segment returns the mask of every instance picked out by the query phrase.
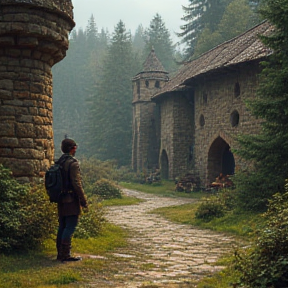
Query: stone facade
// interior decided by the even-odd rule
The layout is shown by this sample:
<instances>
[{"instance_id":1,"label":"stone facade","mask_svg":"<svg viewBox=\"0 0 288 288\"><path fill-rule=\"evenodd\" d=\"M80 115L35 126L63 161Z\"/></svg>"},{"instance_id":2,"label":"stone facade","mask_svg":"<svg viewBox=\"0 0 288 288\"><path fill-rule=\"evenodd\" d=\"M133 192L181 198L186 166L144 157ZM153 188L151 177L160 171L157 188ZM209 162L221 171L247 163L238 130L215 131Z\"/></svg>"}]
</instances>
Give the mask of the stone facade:
<instances>
[{"instance_id":1,"label":"stone facade","mask_svg":"<svg viewBox=\"0 0 288 288\"><path fill-rule=\"evenodd\" d=\"M218 177L221 173L227 175L234 174L239 167L244 168L248 163L239 158L232 152L237 146L236 135L248 133L253 134L260 130L260 120L253 117L245 104L246 100L255 97L258 84L258 77L260 70L260 62L271 53L259 40L258 35L270 33L273 28L269 23L264 22L245 33L222 44L207 52L195 60L185 63L174 77L158 92L152 96L151 101L156 104L160 113L158 120L160 140L159 139L158 161L163 178L173 179L183 176L187 173L192 173L202 187L206 187ZM154 137L147 132L145 138ZM142 132L140 127L138 134Z\"/></svg>"},{"instance_id":2,"label":"stone facade","mask_svg":"<svg viewBox=\"0 0 288 288\"><path fill-rule=\"evenodd\" d=\"M175 93L171 93L161 99L157 99L158 106L160 106L161 113L160 122L161 131L160 135L161 137L159 155L159 161L161 169L161 174L164 179L173 179L180 175L186 174L184 173L192 168L193 160L191 156L191 149L194 144L194 104L193 91L188 90Z\"/></svg>"},{"instance_id":3,"label":"stone facade","mask_svg":"<svg viewBox=\"0 0 288 288\"><path fill-rule=\"evenodd\" d=\"M1 0L0 5L0 163L12 169L13 175L23 182L38 182L52 162L54 157L54 151L52 122L53 118L52 111L52 78L51 67L65 57L68 46L68 36L75 24L73 20L73 7L71 1L47 0Z\"/></svg>"},{"instance_id":4,"label":"stone facade","mask_svg":"<svg viewBox=\"0 0 288 288\"><path fill-rule=\"evenodd\" d=\"M229 175L234 174L239 167L244 168L246 164L233 153L233 149L237 148L236 136L245 133L254 134L258 132L260 120L255 119L251 114L244 101L255 96L258 82L257 76L260 70L258 60L252 63L240 65L236 68L232 70L224 71L209 75L209 77L201 77L195 81L195 123L194 174L200 177L203 186L207 186L216 179L220 174Z\"/></svg>"},{"instance_id":5,"label":"stone facade","mask_svg":"<svg viewBox=\"0 0 288 288\"><path fill-rule=\"evenodd\" d=\"M132 163L132 168L136 171L140 172L141 171L152 170L158 168L158 159L160 143L159 107L155 103L151 101L151 97L164 86L165 82L168 81L168 74L163 67L156 56L154 49L153 48L144 64L144 70L133 78L133 103L132 101L133 109L133 130Z\"/></svg>"}]
</instances>

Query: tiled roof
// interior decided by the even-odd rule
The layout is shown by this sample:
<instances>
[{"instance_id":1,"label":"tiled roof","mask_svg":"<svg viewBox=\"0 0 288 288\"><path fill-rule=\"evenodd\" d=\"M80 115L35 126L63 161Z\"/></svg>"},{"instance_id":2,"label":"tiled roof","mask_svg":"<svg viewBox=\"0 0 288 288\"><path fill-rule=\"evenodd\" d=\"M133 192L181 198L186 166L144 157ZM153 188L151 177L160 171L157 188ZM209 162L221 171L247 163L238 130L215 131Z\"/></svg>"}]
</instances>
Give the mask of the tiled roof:
<instances>
[{"instance_id":1,"label":"tiled roof","mask_svg":"<svg viewBox=\"0 0 288 288\"><path fill-rule=\"evenodd\" d=\"M166 84L153 98L171 91L177 91L183 89L186 81L200 75L219 69L237 64L262 58L270 54L272 51L263 45L258 36L261 35L266 35L272 31L273 27L266 21L265 21L237 37L223 43L201 55L199 58L185 63L179 70L175 77L170 80Z\"/></svg>"},{"instance_id":2,"label":"tiled roof","mask_svg":"<svg viewBox=\"0 0 288 288\"><path fill-rule=\"evenodd\" d=\"M143 68L143 72L157 72L155 71L162 72L166 72L165 69L157 57L155 51L153 47L152 49L146 60L143 65L144 69Z\"/></svg>"}]
</instances>

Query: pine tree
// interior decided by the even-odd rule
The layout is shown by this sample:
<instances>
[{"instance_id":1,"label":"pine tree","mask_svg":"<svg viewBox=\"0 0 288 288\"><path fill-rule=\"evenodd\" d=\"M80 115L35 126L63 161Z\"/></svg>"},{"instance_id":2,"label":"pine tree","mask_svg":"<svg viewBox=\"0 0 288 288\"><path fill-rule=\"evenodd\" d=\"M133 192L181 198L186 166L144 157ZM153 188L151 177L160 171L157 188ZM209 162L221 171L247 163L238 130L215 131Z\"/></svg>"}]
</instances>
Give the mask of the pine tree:
<instances>
[{"instance_id":1,"label":"pine tree","mask_svg":"<svg viewBox=\"0 0 288 288\"><path fill-rule=\"evenodd\" d=\"M126 165L130 164L131 152L131 133L132 129L131 125L132 119L131 99L132 95L131 80L138 70L140 65L136 67L132 46L131 34L127 32L124 24L121 20L115 28L103 65L103 74L94 95L93 100L92 114L94 115L93 130L93 152L95 156L101 160L113 159L117 159L119 165Z\"/></svg>"},{"instance_id":2,"label":"pine tree","mask_svg":"<svg viewBox=\"0 0 288 288\"><path fill-rule=\"evenodd\" d=\"M194 54L195 47L199 36L205 27L212 33L216 30L219 23L221 19L226 7L232 0L188 0L191 2L187 7L183 6L184 16L181 18L187 23L181 26L182 32L176 34L181 38L182 38L181 43L186 44L185 53L185 58L188 59Z\"/></svg>"},{"instance_id":3,"label":"pine tree","mask_svg":"<svg viewBox=\"0 0 288 288\"><path fill-rule=\"evenodd\" d=\"M147 55L151 52L152 47L154 48L158 58L164 67L168 72L175 70L177 66L174 60L175 49L174 49L169 31L166 27L164 22L161 16L157 13L151 21L150 26L145 32L145 41L144 58L146 59Z\"/></svg>"},{"instance_id":4,"label":"pine tree","mask_svg":"<svg viewBox=\"0 0 288 288\"><path fill-rule=\"evenodd\" d=\"M236 152L244 158L254 160L255 166L255 170L245 173L243 177L239 176L238 187L240 197L245 203L245 198L249 191L249 201L254 197L255 203L266 204L269 197L276 192L284 192L284 182L288 175L288 80L288 16L288 9L287 0L263 0L263 5L260 13L275 27L275 31L269 36L262 36L263 43L273 51L272 55L263 63L263 69L260 75L260 86L255 100L249 102L249 107L254 115L259 118L263 119L261 132L257 135L243 135L238 139L242 147Z\"/></svg>"}]
</instances>

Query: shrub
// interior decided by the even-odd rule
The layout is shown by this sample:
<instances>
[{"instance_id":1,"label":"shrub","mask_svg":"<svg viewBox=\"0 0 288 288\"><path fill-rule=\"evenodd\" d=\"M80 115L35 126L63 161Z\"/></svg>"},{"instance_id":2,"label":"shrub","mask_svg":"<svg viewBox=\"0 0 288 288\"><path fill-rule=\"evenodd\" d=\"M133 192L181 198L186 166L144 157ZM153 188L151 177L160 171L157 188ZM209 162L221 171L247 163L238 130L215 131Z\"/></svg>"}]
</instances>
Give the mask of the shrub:
<instances>
[{"instance_id":1,"label":"shrub","mask_svg":"<svg viewBox=\"0 0 288 288\"><path fill-rule=\"evenodd\" d=\"M205 200L199 205L195 213L195 217L198 219L209 222L210 221L214 218L218 218L224 216L225 212L225 206L221 203L217 197L213 197Z\"/></svg>"},{"instance_id":2,"label":"shrub","mask_svg":"<svg viewBox=\"0 0 288 288\"><path fill-rule=\"evenodd\" d=\"M286 193L282 195L278 193L272 197L274 198L269 202L268 211L263 215L266 219L266 225L263 229L259 231L257 240L253 244L250 250L246 251L237 251L235 269L241 273L239 284L243 285L248 288L257 287L261 288L268 287L279 288L288 287L288 222L288 188L286 185Z\"/></svg>"},{"instance_id":3,"label":"shrub","mask_svg":"<svg viewBox=\"0 0 288 288\"><path fill-rule=\"evenodd\" d=\"M122 196L120 188L113 182L109 180L105 179L101 179L97 181L96 182L93 187L92 191L91 191L93 195L97 195L98 196L102 199L109 199L118 198L122 198Z\"/></svg>"},{"instance_id":4,"label":"shrub","mask_svg":"<svg viewBox=\"0 0 288 288\"><path fill-rule=\"evenodd\" d=\"M273 182L270 187L266 180L266 178L270 176L263 175L259 172L251 171L249 172L239 172L233 177L233 181L236 186L236 196L237 206L243 210L263 212L267 210L268 199L272 197L271 191L273 191Z\"/></svg>"},{"instance_id":5,"label":"shrub","mask_svg":"<svg viewBox=\"0 0 288 288\"><path fill-rule=\"evenodd\" d=\"M97 237L102 230L103 226L104 222L105 224L104 211L103 206L99 203L89 203L89 210L84 212L80 217L74 236L76 238L86 239L89 238Z\"/></svg>"},{"instance_id":6,"label":"shrub","mask_svg":"<svg viewBox=\"0 0 288 288\"><path fill-rule=\"evenodd\" d=\"M0 164L0 218L0 251L9 251L14 249L23 250L34 249L42 243L43 241L54 233L57 226L57 220L55 208L49 201L44 186L39 186L31 187L28 185L22 185L12 178L12 174L10 170L6 169Z\"/></svg>"}]
</instances>

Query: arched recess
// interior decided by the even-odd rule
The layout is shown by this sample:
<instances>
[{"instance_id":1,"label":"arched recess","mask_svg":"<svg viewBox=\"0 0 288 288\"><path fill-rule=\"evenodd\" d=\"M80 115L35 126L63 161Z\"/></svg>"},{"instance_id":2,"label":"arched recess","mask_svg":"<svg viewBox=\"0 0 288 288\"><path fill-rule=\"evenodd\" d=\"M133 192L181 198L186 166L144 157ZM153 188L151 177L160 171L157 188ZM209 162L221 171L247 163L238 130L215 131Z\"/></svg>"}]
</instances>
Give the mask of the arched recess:
<instances>
[{"instance_id":1,"label":"arched recess","mask_svg":"<svg viewBox=\"0 0 288 288\"><path fill-rule=\"evenodd\" d=\"M160 157L161 173L161 178L165 179L169 179L169 162L167 152L164 150L162 150L161 157Z\"/></svg>"},{"instance_id":2,"label":"arched recess","mask_svg":"<svg viewBox=\"0 0 288 288\"><path fill-rule=\"evenodd\" d=\"M229 145L223 138L219 137L217 137L211 145L208 154L208 179L209 183L210 183L216 180L214 179L220 175L221 172L224 175L233 175L235 171L235 161L233 153L232 153Z\"/></svg>"}]
</instances>

